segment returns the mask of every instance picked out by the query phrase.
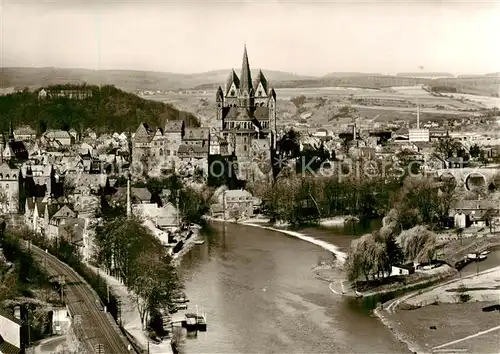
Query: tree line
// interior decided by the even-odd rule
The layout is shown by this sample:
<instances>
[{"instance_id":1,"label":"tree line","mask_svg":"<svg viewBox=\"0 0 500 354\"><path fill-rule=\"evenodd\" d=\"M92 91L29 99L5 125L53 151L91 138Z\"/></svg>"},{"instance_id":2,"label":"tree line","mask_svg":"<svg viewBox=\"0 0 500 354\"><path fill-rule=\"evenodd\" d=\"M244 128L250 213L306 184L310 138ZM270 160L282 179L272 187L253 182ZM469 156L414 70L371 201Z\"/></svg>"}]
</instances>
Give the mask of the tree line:
<instances>
[{"instance_id":1,"label":"tree line","mask_svg":"<svg viewBox=\"0 0 500 354\"><path fill-rule=\"evenodd\" d=\"M123 283L134 295L134 299L140 314L143 329L149 326L152 320L159 315L162 309L174 310L175 306L174 300L182 287L171 259L160 240L136 218L129 219L123 216L119 217L108 217L104 214L95 226L95 263L103 268L110 274L120 279Z\"/></svg>"},{"instance_id":2,"label":"tree line","mask_svg":"<svg viewBox=\"0 0 500 354\"><path fill-rule=\"evenodd\" d=\"M431 263L435 258L438 241L435 231L444 227L443 222L448 216L451 205L456 198L454 186L443 182L436 183L432 178L421 177L406 178L402 187L390 200L391 208L383 220L383 225L381 229L353 241L349 250L345 265L345 269L348 279L352 282L358 283L363 278L366 286L372 281L381 281L390 273L392 265L402 264L406 262Z\"/></svg>"}]
</instances>

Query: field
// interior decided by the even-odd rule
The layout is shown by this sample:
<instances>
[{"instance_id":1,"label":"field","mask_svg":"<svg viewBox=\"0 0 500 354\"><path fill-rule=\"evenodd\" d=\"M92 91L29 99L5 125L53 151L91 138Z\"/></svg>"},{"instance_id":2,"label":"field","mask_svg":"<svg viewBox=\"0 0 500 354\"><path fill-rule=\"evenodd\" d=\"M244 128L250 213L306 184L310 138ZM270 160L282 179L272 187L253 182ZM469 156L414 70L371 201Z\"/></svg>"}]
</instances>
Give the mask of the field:
<instances>
[{"instance_id":1,"label":"field","mask_svg":"<svg viewBox=\"0 0 500 354\"><path fill-rule=\"evenodd\" d=\"M408 86L382 89L381 90L338 87L310 88L284 88L276 89L277 96L278 120L280 125L289 126L301 123L312 128L324 127L329 128L341 127L352 122L352 116L359 116L361 123L370 121L378 123L389 122L400 120L412 122L416 121L416 106L420 105L420 123L434 121L438 122L459 117L467 117L480 116L489 106L480 96L462 97L434 96L419 86ZM144 98L170 103L180 109L192 112L199 116L204 124L212 126L215 116L215 92L211 90L201 91L180 92L160 95L144 96ZM345 111L347 105L349 110Z\"/></svg>"}]
</instances>

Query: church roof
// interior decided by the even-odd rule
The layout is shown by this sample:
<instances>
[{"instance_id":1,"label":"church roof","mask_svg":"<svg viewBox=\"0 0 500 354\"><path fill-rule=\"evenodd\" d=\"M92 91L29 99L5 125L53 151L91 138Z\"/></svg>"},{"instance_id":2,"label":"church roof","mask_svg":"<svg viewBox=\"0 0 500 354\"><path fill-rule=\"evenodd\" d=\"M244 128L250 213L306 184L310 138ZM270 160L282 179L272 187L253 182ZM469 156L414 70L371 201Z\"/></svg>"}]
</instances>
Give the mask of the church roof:
<instances>
[{"instance_id":1,"label":"church roof","mask_svg":"<svg viewBox=\"0 0 500 354\"><path fill-rule=\"evenodd\" d=\"M250 67L247 52L246 46L245 44L243 56L242 67L240 78L241 78L240 86L240 90L243 94L246 90L247 93L251 94L252 86L252 81Z\"/></svg>"},{"instance_id":2,"label":"church roof","mask_svg":"<svg viewBox=\"0 0 500 354\"><path fill-rule=\"evenodd\" d=\"M257 119L269 119L269 109L266 107L256 107L252 109L233 107L225 107L223 110L223 119L227 121L237 121Z\"/></svg>"},{"instance_id":3,"label":"church roof","mask_svg":"<svg viewBox=\"0 0 500 354\"><path fill-rule=\"evenodd\" d=\"M257 77L254 83L254 88L257 89L259 85L259 83L261 83L264 90L266 96L267 96L268 90L268 84L267 80L261 70L259 70Z\"/></svg>"},{"instance_id":4,"label":"church roof","mask_svg":"<svg viewBox=\"0 0 500 354\"><path fill-rule=\"evenodd\" d=\"M226 95L228 94L232 84L234 83L236 87L236 89L239 89L240 87L240 81L237 75L234 70L233 68L230 73L226 82L225 90Z\"/></svg>"}]
</instances>

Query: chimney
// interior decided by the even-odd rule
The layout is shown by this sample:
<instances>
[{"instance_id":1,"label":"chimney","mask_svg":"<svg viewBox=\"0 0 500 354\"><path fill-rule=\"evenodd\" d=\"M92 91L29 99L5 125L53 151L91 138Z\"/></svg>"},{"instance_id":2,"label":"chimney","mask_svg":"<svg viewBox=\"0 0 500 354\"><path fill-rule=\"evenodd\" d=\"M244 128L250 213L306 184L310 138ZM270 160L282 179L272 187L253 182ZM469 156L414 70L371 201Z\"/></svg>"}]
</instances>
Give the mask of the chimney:
<instances>
[{"instance_id":1,"label":"chimney","mask_svg":"<svg viewBox=\"0 0 500 354\"><path fill-rule=\"evenodd\" d=\"M127 217L130 218L132 214L131 199L131 189L130 180L130 176L128 176L127 181L127 200L126 209Z\"/></svg>"}]
</instances>

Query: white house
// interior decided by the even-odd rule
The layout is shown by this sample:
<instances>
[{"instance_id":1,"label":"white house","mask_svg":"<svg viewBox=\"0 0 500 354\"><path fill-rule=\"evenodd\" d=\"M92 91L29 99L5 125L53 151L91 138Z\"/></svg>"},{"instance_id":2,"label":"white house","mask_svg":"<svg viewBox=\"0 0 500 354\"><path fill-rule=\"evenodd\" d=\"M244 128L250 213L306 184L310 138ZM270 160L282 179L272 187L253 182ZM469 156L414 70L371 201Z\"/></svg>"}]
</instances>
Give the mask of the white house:
<instances>
[{"instance_id":1,"label":"white house","mask_svg":"<svg viewBox=\"0 0 500 354\"><path fill-rule=\"evenodd\" d=\"M20 314L18 311L15 315L5 311L0 311L0 353L4 353L9 354L13 353L17 354L21 352L21 332L22 322L20 319Z\"/></svg>"},{"instance_id":2,"label":"white house","mask_svg":"<svg viewBox=\"0 0 500 354\"><path fill-rule=\"evenodd\" d=\"M409 275L414 273L415 272L415 268L413 263L409 263L407 264L395 265L391 266L391 271L390 276L394 276Z\"/></svg>"}]
</instances>

